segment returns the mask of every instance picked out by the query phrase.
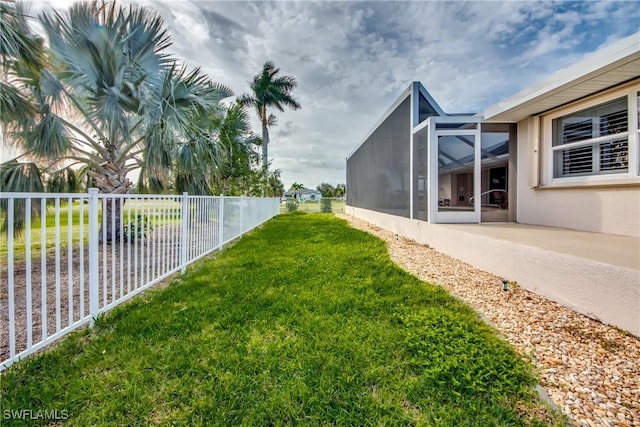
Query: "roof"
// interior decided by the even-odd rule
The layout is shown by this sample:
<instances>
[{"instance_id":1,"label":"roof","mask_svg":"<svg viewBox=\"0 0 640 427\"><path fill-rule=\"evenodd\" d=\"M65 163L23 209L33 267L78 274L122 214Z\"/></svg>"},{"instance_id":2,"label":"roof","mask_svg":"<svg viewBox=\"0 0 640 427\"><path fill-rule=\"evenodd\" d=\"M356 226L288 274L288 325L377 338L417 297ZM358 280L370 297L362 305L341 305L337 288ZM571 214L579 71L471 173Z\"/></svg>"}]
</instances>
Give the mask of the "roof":
<instances>
[{"instance_id":1,"label":"roof","mask_svg":"<svg viewBox=\"0 0 640 427\"><path fill-rule=\"evenodd\" d=\"M296 195L311 194L321 194L321 192L317 190L306 188L302 188L302 189L295 191L297 190L287 190L284 194L284 196L298 194Z\"/></svg>"},{"instance_id":2,"label":"roof","mask_svg":"<svg viewBox=\"0 0 640 427\"><path fill-rule=\"evenodd\" d=\"M304 188L300 190L299 189L298 194L302 195L303 194L316 194L321 193L320 191L313 189Z\"/></svg>"},{"instance_id":3,"label":"roof","mask_svg":"<svg viewBox=\"0 0 640 427\"><path fill-rule=\"evenodd\" d=\"M631 36L614 43L596 52L570 67L553 75L549 78L529 88L486 109L484 113L484 120L488 122L517 122L531 116L536 115L631 80L640 77L640 31Z\"/></svg>"},{"instance_id":4,"label":"roof","mask_svg":"<svg viewBox=\"0 0 640 427\"><path fill-rule=\"evenodd\" d=\"M384 114L375 124L359 144L347 155L347 159L351 157L367 140L378 128L396 109L403 102L413 94L414 96L412 108L414 109L414 115L418 115L414 118L414 122L432 115L447 116L448 114L440 107L432 96L420 82L414 81L407 87L387 110Z\"/></svg>"}]
</instances>

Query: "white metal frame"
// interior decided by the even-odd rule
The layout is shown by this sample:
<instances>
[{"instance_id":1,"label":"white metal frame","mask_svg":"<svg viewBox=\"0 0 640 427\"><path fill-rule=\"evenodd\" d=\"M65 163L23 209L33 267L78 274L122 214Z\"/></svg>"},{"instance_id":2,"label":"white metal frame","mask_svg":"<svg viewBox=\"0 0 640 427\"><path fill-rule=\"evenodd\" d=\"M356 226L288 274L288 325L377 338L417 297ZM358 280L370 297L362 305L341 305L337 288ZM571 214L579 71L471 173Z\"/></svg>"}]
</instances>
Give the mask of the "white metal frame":
<instances>
[{"instance_id":1,"label":"white metal frame","mask_svg":"<svg viewBox=\"0 0 640 427\"><path fill-rule=\"evenodd\" d=\"M411 130L409 137L409 218L414 220L414 201L415 197L414 178L414 132ZM410 102L411 104L409 121L410 123L410 129L413 129L417 123L419 115L419 90L415 82L412 86Z\"/></svg>"},{"instance_id":2,"label":"white metal frame","mask_svg":"<svg viewBox=\"0 0 640 427\"><path fill-rule=\"evenodd\" d=\"M359 149L378 128L397 108L397 107L409 97L411 97L411 111L413 115L410 120L410 128L413 129L414 121L418 120L419 99L417 95L422 94L425 98L437 112L443 116L447 115L428 92L420 82L415 81L409 85L386 111L378 121L373 126L370 130L357 146L346 156L347 161Z\"/></svg>"},{"instance_id":3,"label":"white metal frame","mask_svg":"<svg viewBox=\"0 0 640 427\"><path fill-rule=\"evenodd\" d=\"M428 222L433 223L481 223L481 201L479 195L481 191L481 128L482 116L450 116L448 117L430 117L427 124L419 128L428 127L428 162L429 190L427 194L428 204ZM439 169L438 160L438 140L440 136L474 136L474 186L473 190L474 204L473 211L463 212L440 212L438 204L439 184L438 173ZM455 129L437 130L437 123L461 123L476 124L475 129Z\"/></svg>"},{"instance_id":4,"label":"white metal frame","mask_svg":"<svg viewBox=\"0 0 640 427\"><path fill-rule=\"evenodd\" d=\"M0 357L0 371L51 343L81 326L93 323L98 316L175 273L185 271L187 266L258 226L279 213L279 198L257 198L213 196L133 195L98 194L97 189L90 189L88 193L68 194L40 193L1 193L0 198L7 202L8 233L1 239L6 239L7 255L0 263L6 265L7 321L0 319L0 333L8 335L7 355ZM99 212L108 206L119 207L122 213L117 224L113 216L110 225L123 236L127 225L129 238L101 244ZM14 250L17 237L14 220L17 203L25 203L25 256L17 260ZM72 205L79 200L79 226L68 226L66 234L61 232L61 201ZM40 218L41 230L39 242L32 242L31 214L34 199L41 203ZM54 243L47 243L47 206L47 201L53 201L55 224L53 232ZM33 257L40 255L40 288L32 275ZM16 268L19 264L25 267L24 281L16 282ZM19 328L20 311L16 307L24 306L26 314L23 328ZM143 215L144 224L151 224L150 228L139 229L138 214ZM73 214L70 208L67 214L68 224L72 224ZM33 307L41 310L41 316L34 317ZM102 237L105 243L108 231L103 226ZM20 288L25 290L24 296L19 298L17 292ZM47 276L52 272L56 273L49 284ZM84 223L84 214L88 214L88 224ZM0 276L0 288L6 285ZM42 332L36 334L38 325ZM66 266L63 257L66 253Z\"/></svg>"},{"instance_id":5,"label":"white metal frame","mask_svg":"<svg viewBox=\"0 0 640 427\"><path fill-rule=\"evenodd\" d=\"M616 89L603 95L594 96L587 101L576 102L567 107L557 110L542 117L544 141L543 145L546 150L544 173L547 186L585 185L605 183L639 183L640 167L640 139L638 135L640 131L640 123L638 123L638 93L640 89L640 85L635 84L630 87ZM585 142L553 146L553 135L552 124L553 120L581 110L597 106L625 96L627 97L628 131L623 133L589 140ZM602 141L619 138L627 136L628 146L628 170L624 172L617 172L579 176L554 177L554 155L556 151L578 146L590 145Z\"/></svg>"}]
</instances>

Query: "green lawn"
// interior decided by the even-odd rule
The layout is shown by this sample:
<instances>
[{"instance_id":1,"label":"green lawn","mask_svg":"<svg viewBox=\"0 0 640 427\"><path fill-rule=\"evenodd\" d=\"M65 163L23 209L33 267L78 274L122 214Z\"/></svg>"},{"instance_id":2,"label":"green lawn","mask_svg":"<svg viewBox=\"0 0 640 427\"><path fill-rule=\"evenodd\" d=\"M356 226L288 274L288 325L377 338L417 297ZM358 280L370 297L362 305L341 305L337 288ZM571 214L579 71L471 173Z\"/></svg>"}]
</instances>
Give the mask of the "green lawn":
<instances>
[{"instance_id":1,"label":"green lawn","mask_svg":"<svg viewBox=\"0 0 640 427\"><path fill-rule=\"evenodd\" d=\"M60 231L60 244L63 249L68 246L69 210L71 210L72 241L78 243L80 236L80 201L75 201L70 205L64 200L60 205L59 213ZM55 208L52 204L47 206L47 214L45 219L46 233L46 247L50 249L54 247L56 242L55 226L56 222ZM147 215L155 207L159 210L164 208L172 209L179 212L181 204L171 201L145 200L144 205L141 201L137 201L138 212L142 213L143 206ZM36 256L32 252L40 250L42 223L41 218L34 216L31 227L31 244L32 256ZM18 261L24 258L26 250L26 234L24 230L14 236L14 256ZM88 243L89 229L89 212L88 205L86 201L83 208L83 232L84 242ZM7 259L8 251L7 233L0 233L0 259ZM128 201L125 206L123 221L128 224L129 216L134 217L136 205L136 201ZM152 219L154 227L175 223L176 219L166 219L161 215ZM99 206L98 215L98 222L102 220L102 210ZM4 222L5 217L0 215L0 223Z\"/></svg>"},{"instance_id":2,"label":"green lawn","mask_svg":"<svg viewBox=\"0 0 640 427\"><path fill-rule=\"evenodd\" d=\"M296 210L298 211L310 213L317 213L321 212L321 201L306 201L297 204ZM334 213L344 213L344 206L345 202L343 200L339 200L333 199L331 202L331 211ZM288 209L286 203L281 202L280 207L280 213L287 213Z\"/></svg>"},{"instance_id":3,"label":"green lawn","mask_svg":"<svg viewBox=\"0 0 640 427\"><path fill-rule=\"evenodd\" d=\"M69 220L69 210L71 210L72 241L78 241L80 233L80 206L79 202L74 202L70 207L67 202L60 203L60 214L59 218L60 228L60 242L63 247L67 247ZM46 247L50 248L54 246L56 241L55 228L56 221L55 214L55 209L53 205L48 205L45 221L46 233ZM39 250L41 246L41 237L42 223L41 218L33 216L31 227L31 251ZM14 258L19 259L24 258L26 247L26 235L24 230L14 235ZM6 259L8 252L7 233L0 233L0 258ZM84 238L86 243L88 240L88 208L86 203L83 210ZM4 215L0 217L0 222L4 222L5 219Z\"/></svg>"},{"instance_id":4,"label":"green lawn","mask_svg":"<svg viewBox=\"0 0 640 427\"><path fill-rule=\"evenodd\" d=\"M537 401L531 368L470 309L439 288L423 283L391 263L383 241L353 228L332 215L295 213L276 217L215 258L199 263L165 289L149 292L97 322L96 328L75 333L52 350L11 367L1 378L2 400L0 414L19 409L67 411L71 425L251 425L420 425L459 426L562 425L563 420Z\"/></svg>"}]
</instances>

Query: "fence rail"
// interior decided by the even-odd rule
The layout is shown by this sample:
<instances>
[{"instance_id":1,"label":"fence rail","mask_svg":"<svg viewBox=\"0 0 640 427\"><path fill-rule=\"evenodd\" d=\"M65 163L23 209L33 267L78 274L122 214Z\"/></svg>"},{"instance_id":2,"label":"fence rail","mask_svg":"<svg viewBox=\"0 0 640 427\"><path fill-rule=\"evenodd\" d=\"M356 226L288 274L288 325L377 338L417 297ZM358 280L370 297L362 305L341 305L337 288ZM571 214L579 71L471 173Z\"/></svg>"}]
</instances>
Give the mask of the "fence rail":
<instances>
[{"instance_id":1,"label":"fence rail","mask_svg":"<svg viewBox=\"0 0 640 427\"><path fill-rule=\"evenodd\" d=\"M263 198L156 195L122 195L100 194L94 188L87 193L75 194L27 193L0 193L0 203L6 206L5 231L0 236L0 371L83 325L91 323L100 315L176 272L184 272L187 266L278 214L279 199Z\"/></svg>"}]
</instances>

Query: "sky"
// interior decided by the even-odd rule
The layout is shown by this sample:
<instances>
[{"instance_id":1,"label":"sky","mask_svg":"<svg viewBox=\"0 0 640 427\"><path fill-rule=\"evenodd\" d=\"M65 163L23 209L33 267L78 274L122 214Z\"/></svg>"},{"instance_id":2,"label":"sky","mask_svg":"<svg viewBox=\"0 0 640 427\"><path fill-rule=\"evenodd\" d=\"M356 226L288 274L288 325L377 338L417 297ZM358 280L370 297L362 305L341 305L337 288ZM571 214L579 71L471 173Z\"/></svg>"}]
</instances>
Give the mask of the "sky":
<instances>
[{"instance_id":1,"label":"sky","mask_svg":"<svg viewBox=\"0 0 640 427\"><path fill-rule=\"evenodd\" d=\"M172 52L190 67L199 67L215 81L230 87L237 96L249 92L249 83L267 60L273 61L282 73L294 76L299 85L292 93L302 106L301 110L271 111L278 117L278 125L270 130L269 154L274 168L280 169L286 189L295 181L313 189L323 181L333 185L345 182L346 157L366 136L389 107L412 81L421 81L439 105L447 112L482 112L485 108L538 82L581 59L587 54L639 31L640 8L638 1L526 2L520 1L428 2L332 1L262 2L138 0L134 3L153 9L163 16L172 36ZM69 1L31 2L31 13L52 7L64 11ZM254 117L255 132L261 132L258 120Z\"/></svg>"}]
</instances>

